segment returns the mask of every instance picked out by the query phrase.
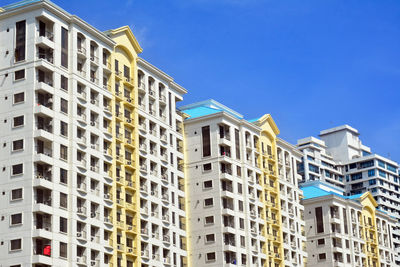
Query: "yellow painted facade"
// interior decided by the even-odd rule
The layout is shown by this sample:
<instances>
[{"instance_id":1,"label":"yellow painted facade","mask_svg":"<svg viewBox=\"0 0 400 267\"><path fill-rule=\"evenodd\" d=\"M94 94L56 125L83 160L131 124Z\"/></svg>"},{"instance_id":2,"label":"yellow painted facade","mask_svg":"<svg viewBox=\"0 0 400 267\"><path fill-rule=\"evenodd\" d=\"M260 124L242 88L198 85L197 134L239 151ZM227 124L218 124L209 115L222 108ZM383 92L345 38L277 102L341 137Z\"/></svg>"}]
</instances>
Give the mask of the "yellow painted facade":
<instances>
[{"instance_id":1,"label":"yellow painted facade","mask_svg":"<svg viewBox=\"0 0 400 267\"><path fill-rule=\"evenodd\" d=\"M138 189L139 191L138 156L137 150L138 144L138 137L137 124L138 120L137 107L137 59L138 55L142 50L131 31L129 27L125 26L106 33L116 44L109 60L111 71L107 86L113 95L111 106L113 116L111 124L112 134L113 138L111 147L113 158L111 173L113 180L112 199L114 204L110 219L113 221L114 230L110 239L111 245L114 249L112 260L111 259L112 266L140 266L140 235L139 198Z\"/></svg>"},{"instance_id":2,"label":"yellow painted facade","mask_svg":"<svg viewBox=\"0 0 400 267\"><path fill-rule=\"evenodd\" d=\"M377 235L376 214L376 208L378 205L370 192L366 192L361 196L359 200L362 206L362 212L358 215L359 217L361 236L365 242L365 246L361 249L366 256L366 259L361 264L366 267L371 267L380 266L379 248L378 247L379 244Z\"/></svg>"},{"instance_id":3,"label":"yellow painted facade","mask_svg":"<svg viewBox=\"0 0 400 267\"><path fill-rule=\"evenodd\" d=\"M260 184L262 185L263 190L261 198L264 203L262 212L265 223L263 231L262 231L266 239L266 242L262 250L267 256L267 260L264 266L270 266L279 267L283 266L284 258L282 225L279 189L279 180L277 174L278 167L276 151L276 140L279 130L271 116L267 114L258 119L256 123L261 129L258 147L259 154L258 163L262 172Z\"/></svg>"}]
</instances>

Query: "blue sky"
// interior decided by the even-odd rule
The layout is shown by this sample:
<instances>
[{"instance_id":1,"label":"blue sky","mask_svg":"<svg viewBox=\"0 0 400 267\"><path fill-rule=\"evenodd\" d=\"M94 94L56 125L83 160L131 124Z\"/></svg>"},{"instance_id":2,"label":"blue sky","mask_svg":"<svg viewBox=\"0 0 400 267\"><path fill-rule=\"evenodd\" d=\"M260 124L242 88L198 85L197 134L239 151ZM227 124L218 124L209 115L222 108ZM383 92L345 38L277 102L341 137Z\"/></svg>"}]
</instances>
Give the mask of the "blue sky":
<instances>
[{"instance_id":1,"label":"blue sky","mask_svg":"<svg viewBox=\"0 0 400 267\"><path fill-rule=\"evenodd\" d=\"M293 143L300 138L318 134L320 130L348 123L360 131L363 143L371 147L373 151L400 162L400 108L398 104L400 96L400 2L396 0L307 0L303 1L293 0L130 0L123 1L78 0L54 0L54 2L71 13L75 14L101 30L105 30L126 25L130 26L144 50L141 56L175 78L178 83L188 89L184 104L211 98L217 100L250 118L266 113L271 113L281 131L281 137ZM15 2L6 0L4 4Z\"/></svg>"}]
</instances>

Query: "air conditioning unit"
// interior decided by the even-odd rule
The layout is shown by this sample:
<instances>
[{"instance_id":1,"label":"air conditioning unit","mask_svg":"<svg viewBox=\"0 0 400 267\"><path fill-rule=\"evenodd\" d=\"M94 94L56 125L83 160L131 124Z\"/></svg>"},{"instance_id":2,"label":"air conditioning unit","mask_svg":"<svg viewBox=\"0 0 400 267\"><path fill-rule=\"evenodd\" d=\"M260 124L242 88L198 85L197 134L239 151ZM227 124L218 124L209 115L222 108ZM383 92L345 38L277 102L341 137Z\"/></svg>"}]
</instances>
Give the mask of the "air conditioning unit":
<instances>
[{"instance_id":1,"label":"air conditioning unit","mask_svg":"<svg viewBox=\"0 0 400 267\"><path fill-rule=\"evenodd\" d=\"M90 124L91 126L95 126L96 123L93 121L91 121Z\"/></svg>"},{"instance_id":2,"label":"air conditioning unit","mask_svg":"<svg viewBox=\"0 0 400 267\"><path fill-rule=\"evenodd\" d=\"M95 212L91 212L91 218L92 218L96 217L96 213Z\"/></svg>"},{"instance_id":3,"label":"air conditioning unit","mask_svg":"<svg viewBox=\"0 0 400 267\"><path fill-rule=\"evenodd\" d=\"M127 161L127 165L131 165L133 163L131 161Z\"/></svg>"},{"instance_id":4,"label":"air conditioning unit","mask_svg":"<svg viewBox=\"0 0 400 267\"><path fill-rule=\"evenodd\" d=\"M129 118L128 118L125 120L129 123L131 123L133 121Z\"/></svg>"},{"instance_id":5,"label":"air conditioning unit","mask_svg":"<svg viewBox=\"0 0 400 267\"><path fill-rule=\"evenodd\" d=\"M108 193L105 193L104 196L105 199L110 199L110 197Z\"/></svg>"},{"instance_id":6,"label":"air conditioning unit","mask_svg":"<svg viewBox=\"0 0 400 267\"><path fill-rule=\"evenodd\" d=\"M95 166L91 166L90 169L91 171L95 171L96 169L96 167Z\"/></svg>"},{"instance_id":7,"label":"air conditioning unit","mask_svg":"<svg viewBox=\"0 0 400 267\"><path fill-rule=\"evenodd\" d=\"M95 266L96 265L96 261L95 260L91 260L91 266Z\"/></svg>"},{"instance_id":8,"label":"air conditioning unit","mask_svg":"<svg viewBox=\"0 0 400 267\"><path fill-rule=\"evenodd\" d=\"M96 102L97 101L93 99L89 102L91 102L91 104L95 104Z\"/></svg>"},{"instance_id":9,"label":"air conditioning unit","mask_svg":"<svg viewBox=\"0 0 400 267\"><path fill-rule=\"evenodd\" d=\"M128 253L132 253L133 251L133 249L132 248L128 248Z\"/></svg>"},{"instance_id":10,"label":"air conditioning unit","mask_svg":"<svg viewBox=\"0 0 400 267\"><path fill-rule=\"evenodd\" d=\"M132 102L131 98L127 98L127 102L131 103Z\"/></svg>"},{"instance_id":11,"label":"air conditioning unit","mask_svg":"<svg viewBox=\"0 0 400 267\"><path fill-rule=\"evenodd\" d=\"M96 145L95 144L91 144L91 148L94 149L96 148Z\"/></svg>"},{"instance_id":12,"label":"air conditioning unit","mask_svg":"<svg viewBox=\"0 0 400 267\"><path fill-rule=\"evenodd\" d=\"M82 232L77 232L77 237L82 237Z\"/></svg>"}]
</instances>

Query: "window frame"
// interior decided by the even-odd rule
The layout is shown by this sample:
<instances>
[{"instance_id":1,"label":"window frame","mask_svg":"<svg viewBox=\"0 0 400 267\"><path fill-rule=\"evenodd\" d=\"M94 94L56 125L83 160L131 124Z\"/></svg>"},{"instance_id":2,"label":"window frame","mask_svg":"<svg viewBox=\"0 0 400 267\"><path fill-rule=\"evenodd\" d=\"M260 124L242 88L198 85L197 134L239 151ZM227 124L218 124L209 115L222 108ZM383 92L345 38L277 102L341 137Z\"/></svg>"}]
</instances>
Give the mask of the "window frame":
<instances>
[{"instance_id":1,"label":"window frame","mask_svg":"<svg viewBox=\"0 0 400 267\"><path fill-rule=\"evenodd\" d=\"M24 139L19 139L18 140L14 140L13 139L11 148L12 152L14 152L23 151L24 149ZM22 141L22 148L16 149L14 147L14 143L16 142L20 142L18 141Z\"/></svg>"},{"instance_id":2,"label":"window frame","mask_svg":"<svg viewBox=\"0 0 400 267\"><path fill-rule=\"evenodd\" d=\"M16 201L23 200L23 188L14 188L16 189L12 189L10 192L10 201ZM17 191L15 190L21 190L21 197L19 198L13 198L13 191Z\"/></svg>"},{"instance_id":3,"label":"window frame","mask_svg":"<svg viewBox=\"0 0 400 267\"><path fill-rule=\"evenodd\" d=\"M21 212L19 213L11 214L10 217L10 226L18 226L23 224L23 213ZM20 222L18 223L13 223L13 219L11 218L16 215L20 215Z\"/></svg>"},{"instance_id":4,"label":"window frame","mask_svg":"<svg viewBox=\"0 0 400 267\"><path fill-rule=\"evenodd\" d=\"M25 91L21 91L23 92L14 93L13 96L13 105L21 104L25 102ZM22 94L23 96L23 100L18 102L15 101L15 97L18 95L19 95Z\"/></svg>"},{"instance_id":5,"label":"window frame","mask_svg":"<svg viewBox=\"0 0 400 267\"><path fill-rule=\"evenodd\" d=\"M24 126L25 124L25 117L24 115L20 115L18 116L14 116L12 122L12 128L20 128ZM19 118L22 117L22 124L16 126L15 123L15 119Z\"/></svg>"},{"instance_id":6,"label":"window frame","mask_svg":"<svg viewBox=\"0 0 400 267\"><path fill-rule=\"evenodd\" d=\"M24 165L23 163L19 163L17 164L11 165L11 174L12 178L14 176L19 176L24 174ZM20 173L14 173L14 166L18 166L20 165L22 166L21 171Z\"/></svg>"},{"instance_id":7,"label":"window frame","mask_svg":"<svg viewBox=\"0 0 400 267\"><path fill-rule=\"evenodd\" d=\"M12 252L17 251L21 251L23 246L22 238L18 238L16 239L11 239L9 243L9 251ZM20 244L19 248L13 249L12 248L12 242L14 241L18 241L20 242L19 246Z\"/></svg>"},{"instance_id":8,"label":"window frame","mask_svg":"<svg viewBox=\"0 0 400 267\"><path fill-rule=\"evenodd\" d=\"M212 197L210 198L205 198L203 203L203 207L206 208L213 207L214 205L214 198ZM211 200L212 204L210 205L208 205L207 206L206 201L208 201Z\"/></svg>"}]
</instances>

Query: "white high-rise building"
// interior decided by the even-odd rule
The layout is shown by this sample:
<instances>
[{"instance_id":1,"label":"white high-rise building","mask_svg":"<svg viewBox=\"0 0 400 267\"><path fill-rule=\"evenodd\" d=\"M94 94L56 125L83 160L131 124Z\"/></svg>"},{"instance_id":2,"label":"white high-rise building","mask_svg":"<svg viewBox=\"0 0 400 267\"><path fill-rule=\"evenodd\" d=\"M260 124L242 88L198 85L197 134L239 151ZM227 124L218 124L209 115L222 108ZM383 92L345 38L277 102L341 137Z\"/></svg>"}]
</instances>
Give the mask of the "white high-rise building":
<instances>
[{"instance_id":1,"label":"white high-rise building","mask_svg":"<svg viewBox=\"0 0 400 267\"><path fill-rule=\"evenodd\" d=\"M302 169L303 181L319 180L324 181L342 189L344 195L352 195L370 192L377 202L379 208L400 221L400 197L399 188L400 184L399 171L399 164L385 157L372 153L370 148L362 144L357 130L347 125L337 127L319 132L321 140L313 137L298 140L298 148L304 152ZM392 231L396 254L396 264L400 264L400 225L398 222Z\"/></svg>"},{"instance_id":2,"label":"white high-rise building","mask_svg":"<svg viewBox=\"0 0 400 267\"><path fill-rule=\"evenodd\" d=\"M277 148L278 170L281 205L282 228L284 244L284 266L305 266L307 255L305 247L306 238L304 230L305 225L304 218L304 207L300 202L303 197L303 192L298 188L302 178L298 173L297 169L301 162L303 154L293 145L280 138L277 138Z\"/></svg>"},{"instance_id":3,"label":"white high-rise building","mask_svg":"<svg viewBox=\"0 0 400 267\"><path fill-rule=\"evenodd\" d=\"M279 131L271 116L267 114L255 120L245 120L242 115L213 100L209 100L180 107L182 111L188 115L184 122L185 151L187 188L188 240L188 258L190 266L299 266L304 265L306 259L303 211L300 201L302 194L297 186L302 177L297 174L297 166L301 160L301 154L295 147L276 137Z\"/></svg>"},{"instance_id":4,"label":"white high-rise building","mask_svg":"<svg viewBox=\"0 0 400 267\"><path fill-rule=\"evenodd\" d=\"M304 204L307 240L307 249L308 255L307 266L334 266L370 267L379 266L384 267L395 266L395 253L393 239L391 232L397 220L386 213L376 209L377 204L370 192L349 196L344 196L336 193L336 188L330 186L319 181L315 181L305 185L302 189L304 190L304 198L302 202Z\"/></svg>"},{"instance_id":5,"label":"white high-rise building","mask_svg":"<svg viewBox=\"0 0 400 267\"><path fill-rule=\"evenodd\" d=\"M243 119L242 115L214 101L207 101L181 107L182 111L191 116L184 121L185 137L186 168L188 195L188 209L190 213L188 220L188 225L190 232L188 239L189 247L192 254L188 257L192 266L231 266L235 265L254 266L263 266L267 257L265 249L266 238L260 234L265 225L262 215L263 202L259 200L262 188L259 182L261 175L256 158L256 146L260 130L257 126Z\"/></svg>"},{"instance_id":6,"label":"white high-rise building","mask_svg":"<svg viewBox=\"0 0 400 267\"><path fill-rule=\"evenodd\" d=\"M3 176L0 182L1 194L0 208L1 214L0 229L1 243L0 256L1 266L73 266L70 264L97 266L113 252L107 239L114 226L105 224L105 213L113 205L104 199L105 192L112 184L111 180L105 178L111 159L103 146L110 138L107 122L111 115L105 108L113 96L99 84L107 72L103 57L111 53L114 42L85 22L47 1L30 1L4 7L0 13L0 47L3 55L0 59L1 97L0 113L2 124L2 151L0 155ZM77 36L82 36L86 40L78 51ZM82 65L77 54L87 59Z\"/></svg>"},{"instance_id":7,"label":"white high-rise building","mask_svg":"<svg viewBox=\"0 0 400 267\"><path fill-rule=\"evenodd\" d=\"M172 78L144 60L138 58L138 101L139 153L140 179L141 251L142 266L183 266L186 262L186 225L185 198L183 164L184 157L183 152L183 121L182 114L176 110L176 103L182 100L186 90L174 82Z\"/></svg>"}]
</instances>

